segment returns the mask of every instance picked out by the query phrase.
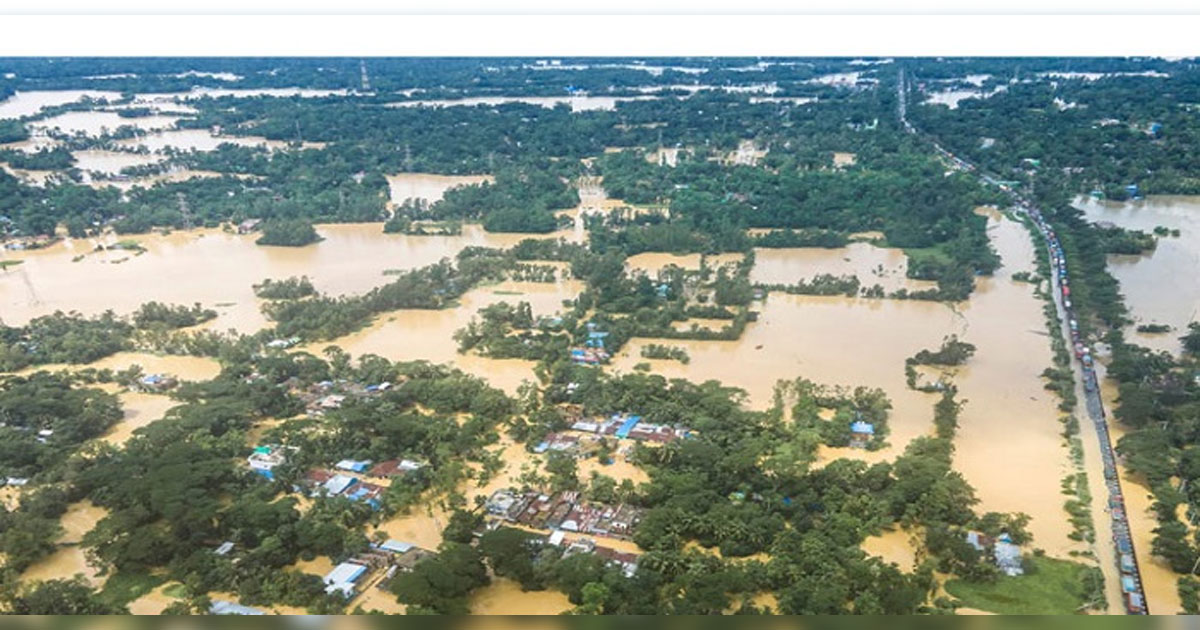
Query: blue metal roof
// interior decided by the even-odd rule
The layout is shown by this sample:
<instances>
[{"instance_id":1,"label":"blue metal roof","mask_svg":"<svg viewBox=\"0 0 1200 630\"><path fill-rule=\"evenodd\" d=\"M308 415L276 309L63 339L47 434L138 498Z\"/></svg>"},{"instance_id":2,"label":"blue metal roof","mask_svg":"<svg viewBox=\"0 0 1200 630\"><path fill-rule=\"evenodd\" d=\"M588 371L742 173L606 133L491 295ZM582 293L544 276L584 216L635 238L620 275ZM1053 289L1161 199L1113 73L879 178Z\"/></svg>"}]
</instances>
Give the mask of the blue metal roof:
<instances>
[{"instance_id":1,"label":"blue metal roof","mask_svg":"<svg viewBox=\"0 0 1200 630\"><path fill-rule=\"evenodd\" d=\"M851 424L850 428L853 433L859 433L873 435L875 434L875 428L873 424L862 421L856 421Z\"/></svg>"},{"instance_id":2,"label":"blue metal roof","mask_svg":"<svg viewBox=\"0 0 1200 630\"><path fill-rule=\"evenodd\" d=\"M641 418L640 416L630 416L625 421L618 429L615 434L617 438L626 438L634 427L640 422Z\"/></svg>"}]
</instances>

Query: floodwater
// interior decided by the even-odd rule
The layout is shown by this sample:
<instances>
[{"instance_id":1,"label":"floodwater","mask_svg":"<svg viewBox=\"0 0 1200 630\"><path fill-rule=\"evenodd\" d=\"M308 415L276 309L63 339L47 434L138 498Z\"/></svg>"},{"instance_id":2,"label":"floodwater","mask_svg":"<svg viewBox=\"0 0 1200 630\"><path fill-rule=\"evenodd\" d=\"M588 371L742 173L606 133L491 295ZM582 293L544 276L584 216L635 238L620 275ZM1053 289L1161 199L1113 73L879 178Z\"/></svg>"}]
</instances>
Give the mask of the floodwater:
<instances>
[{"instance_id":1,"label":"floodwater","mask_svg":"<svg viewBox=\"0 0 1200 630\"><path fill-rule=\"evenodd\" d=\"M241 179L253 179L254 176L238 174L234 175L213 171L172 168L168 171L152 175L121 180L106 180L100 179L88 181L90 179L85 177L85 181L91 186L96 188L113 187L123 191L128 191L137 186L148 188L159 182L167 183L178 182L198 178L230 176Z\"/></svg>"},{"instance_id":2,"label":"floodwater","mask_svg":"<svg viewBox=\"0 0 1200 630\"><path fill-rule=\"evenodd\" d=\"M492 177L488 175L442 175L422 173L400 173L386 176L389 186L389 197L392 203L398 205L410 198L425 199L431 203L441 199L446 190L460 186L476 184L493 181Z\"/></svg>"},{"instance_id":3,"label":"floodwater","mask_svg":"<svg viewBox=\"0 0 1200 630\"><path fill-rule=\"evenodd\" d=\"M7 325L20 325L35 317L59 310L95 314L111 309L125 315L150 300L178 304L200 303L221 313L209 327L252 332L268 325L251 287L266 278L279 279L307 274L319 290L336 295L360 294L390 281L383 271L391 269L410 269L431 264L470 245L508 247L531 235L487 233L477 226L467 225L459 236L412 236L383 234L381 223L319 225L317 230L326 240L301 248L256 246L257 235L238 235L215 228L121 237L109 235L100 238L68 239L42 250L14 251L0 250L0 260L21 260L25 262L0 273L0 310ZM99 242L111 244L125 238L136 241L148 251L140 255L124 250L93 251ZM560 237L560 232L541 237Z\"/></svg>"},{"instance_id":4,"label":"floodwater","mask_svg":"<svg viewBox=\"0 0 1200 630\"><path fill-rule=\"evenodd\" d=\"M1155 250L1145 255L1109 255L1107 268L1119 282L1121 291L1136 323L1126 332L1129 341L1157 350L1166 350L1178 355L1182 348L1179 337L1186 333L1188 322L1197 321L1200 313L1200 282L1196 279L1200 267L1200 196L1154 196L1140 201L1121 203L1082 199L1075 202L1091 222L1108 221L1120 227L1152 232L1157 225L1180 230L1180 236L1159 237ZM1135 332L1136 325L1150 323L1167 324L1173 328L1169 333L1151 334Z\"/></svg>"},{"instance_id":5,"label":"floodwater","mask_svg":"<svg viewBox=\"0 0 1200 630\"><path fill-rule=\"evenodd\" d=\"M1182 613L1182 605L1177 588L1177 581L1180 576L1171 569L1165 560L1152 554L1154 533L1159 524L1154 512L1151 508L1154 498L1143 476L1131 474L1118 457L1117 466L1121 477L1127 516L1149 611L1156 615L1172 615ZM1105 365L1097 363L1097 376L1101 384L1100 390L1109 419L1108 425L1112 441L1115 445L1128 431L1123 425L1112 418L1112 412L1117 406L1118 393L1115 382L1105 377ZM1106 512L1103 518L1109 518ZM1091 438L1095 441L1094 433Z\"/></svg>"},{"instance_id":6,"label":"floodwater","mask_svg":"<svg viewBox=\"0 0 1200 630\"><path fill-rule=\"evenodd\" d=\"M653 252L647 252L628 257L626 261L627 268L634 271L642 271L651 276L655 276L664 269L670 266L675 266L682 269L695 271L700 269L702 258L709 267L715 269L726 264L734 264L741 261L744 256L740 253L727 253L703 256L699 254L691 254L681 255Z\"/></svg>"},{"instance_id":7,"label":"floodwater","mask_svg":"<svg viewBox=\"0 0 1200 630\"><path fill-rule=\"evenodd\" d=\"M649 476L646 471L629 461L624 455L614 454L612 463L604 464L596 456L578 460L578 478L583 483L589 483L593 473L610 477L619 484L627 479L636 485L649 482Z\"/></svg>"},{"instance_id":8,"label":"floodwater","mask_svg":"<svg viewBox=\"0 0 1200 630\"><path fill-rule=\"evenodd\" d=\"M81 573L90 583L98 587L104 583L106 576L100 576L98 567L92 566L88 559L84 548L79 544L85 534L95 527L97 523L107 515L107 511L86 500L71 504L60 520L64 532L56 542L60 545L59 549L27 569L20 577L22 582L68 578Z\"/></svg>"},{"instance_id":9,"label":"floodwater","mask_svg":"<svg viewBox=\"0 0 1200 630\"><path fill-rule=\"evenodd\" d=\"M769 284L794 284L801 280L809 280L821 274L831 274L836 276L856 275L864 288L878 283L888 292L903 288L914 290L936 288L936 282L906 278L907 258L901 249L878 247L868 242L853 242L841 248L755 248L755 265L751 272L751 282Z\"/></svg>"},{"instance_id":10,"label":"floodwater","mask_svg":"<svg viewBox=\"0 0 1200 630\"><path fill-rule=\"evenodd\" d=\"M31 126L51 130L55 129L70 135L82 134L90 136L99 136L123 126L132 126L142 130L151 130L168 129L174 126L179 117L158 115L152 116L127 118L111 111L72 111L32 123Z\"/></svg>"},{"instance_id":11,"label":"floodwater","mask_svg":"<svg viewBox=\"0 0 1200 630\"><path fill-rule=\"evenodd\" d=\"M109 175L119 174L123 168L142 166L153 164L163 160L162 156L149 155L118 151L94 150L82 150L73 152L76 162L76 168L82 171L92 171Z\"/></svg>"},{"instance_id":12,"label":"floodwater","mask_svg":"<svg viewBox=\"0 0 1200 630\"><path fill-rule=\"evenodd\" d=\"M368 534L368 537L379 531L385 532L389 538L407 542L427 550L435 550L442 544L442 533L449 520L449 512L440 506L429 505L424 501L423 504L412 508L410 513L394 517L373 528Z\"/></svg>"},{"instance_id":13,"label":"floodwater","mask_svg":"<svg viewBox=\"0 0 1200 630\"><path fill-rule=\"evenodd\" d=\"M494 577L491 584L478 590L472 594L470 602L470 613L480 615L557 615L572 608L566 595L555 590L532 591L522 591L519 583L507 578Z\"/></svg>"},{"instance_id":14,"label":"floodwater","mask_svg":"<svg viewBox=\"0 0 1200 630\"><path fill-rule=\"evenodd\" d=\"M105 442L116 445L124 444L129 438L133 437L134 431L162 418L167 411L181 403L163 395L149 394L134 392L128 392L118 395L124 412L124 418L106 434L101 438Z\"/></svg>"},{"instance_id":15,"label":"floodwater","mask_svg":"<svg viewBox=\"0 0 1200 630\"><path fill-rule=\"evenodd\" d=\"M12 168L7 162L0 162L0 168L17 178L30 185L37 186L43 186L58 172L50 170L33 170Z\"/></svg>"},{"instance_id":16,"label":"floodwater","mask_svg":"<svg viewBox=\"0 0 1200 630\"><path fill-rule=\"evenodd\" d=\"M129 603L128 607L131 614L136 615L158 615L178 599L165 593L166 590L173 587L178 588L182 586L179 582L167 582L156 587L147 593Z\"/></svg>"},{"instance_id":17,"label":"floodwater","mask_svg":"<svg viewBox=\"0 0 1200 630\"><path fill-rule=\"evenodd\" d=\"M959 387L959 400L967 401L960 413L954 465L975 489L980 501L976 511L1023 512L1033 517L1028 529L1034 536L1033 546L1046 550L1049 555L1066 558L1069 551L1085 549L1067 537L1071 530L1063 505L1066 498L1061 492L1061 479L1075 471L1062 438L1057 396L1045 389L1040 373L1052 364L1052 353L1041 301L1033 294L1033 285L1011 280L1013 272L1035 270L1034 245L1025 227L994 212L988 214L988 234L1004 265L992 277L978 279L975 293L961 308L967 324L960 338L977 346L976 354L951 378ZM1018 457L1021 465L1012 465Z\"/></svg>"},{"instance_id":18,"label":"floodwater","mask_svg":"<svg viewBox=\"0 0 1200 630\"><path fill-rule=\"evenodd\" d=\"M447 363L483 378L496 387L513 394L523 380L536 380L533 374L534 362L520 359L495 359L459 354L452 334L467 325L482 307L502 302L513 304L523 301L530 303L534 316L552 315L565 309L562 302L576 297L583 287L581 281L560 279L557 283L541 283L508 281L474 289L461 297L459 305L452 308L437 310L401 310L382 315L370 326L363 330L332 341L312 344L307 350L318 353L328 344L336 344L354 356L371 353L393 360L427 360L437 363Z\"/></svg>"},{"instance_id":19,"label":"floodwater","mask_svg":"<svg viewBox=\"0 0 1200 630\"><path fill-rule=\"evenodd\" d=\"M904 572L912 572L916 567L918 551L913 539L916 534L897 528L885 531L879 535L867 537L861 544L863 551L872 556L880 557L886 562L895 564Z\"/></svg>"},{"instance_id":20,"label":"floodwater","mask_svg":"<svg viewBox=\"0 0 1200 630\"><path fill-rule=\"evenodd\" d=\"M699 382L712 379L747 390L751 408L762 409L771 406L775 381L803 377L825 385L881 387L890 395L893 405L890 442L900 448L915 436L928 433L932 424L932 396L907 389L904 377L904 360L924 348L936 348L946 334L961 333L962 322L949 307L933 302L774 294L752 307L759 312L758 322L749 323L741 339L734 341L669 340L670 345L682 347L691 355L688 366L675 361L654 362L658 372L669 378L686 378ZM639 352L646 343L665 343L659 339L632 339L613 361L614 370L629 372L635 364L644 361ZM838 455L863 454L867 452L838 449Z\"/></svg>"},{"instance_id":21,"label":"floodwater","mask_svg":"<svg viewBox=\"0 0 1200 630\"><path fill-rule=\"evenodd\" d=\"M38 132L36 133L31 133L28 139L21 141L0 144L0 149L6 149L19 150L26 153L35 153L42 150L51 149L62 143L58 140Z\"/></svg>"},{"instance_id":22,"label":"floodwater","mask_svg":"<svg viewBox=\"0 0 1200 630\"><path fill-rule=\"evenodd\" d=\"M255 136L232 136L216 135L205 129L180 129L157 131L135 137L114 141L117 145L125 147L144 147L152 152L160 152L169 147L180 150L214 151L222 144L231 144L248 147L263 146L273 149L286 148L287 143Z\"/></svg>"},{"instance_id":23,"label":"floodwater","mask_svg":"<svg viewBox=\"0 0 1200 630\"><path fill-rule=\"evenodd\" d=\"M120 98L120 93L94 90L63 90L61 91L40 91L18 92L6 100L0 102L0 119L7 118L18 118L35 114L44 108L58 106L79 101L84 98L116 100Z\"/></svg>"},{"instance_id":24,"label":"floodwater","mask_svg":"<svg viewBox=\"0 0 1200 630\"><path fill-rule=\"evenodd\" d=\"M64 532L58 541L59 544L78 544L88 532L94 528L98 522L108 515L107 509L94 505L90 500L83 500L69 505L67 510L60 519Z\"/></svg>"},{"instance_id":25,"label":"floodwater","mask_svg":"<svg viewBox=\"0 0 1200 630\"><path fill-rule=\"evenodd\" d=\"M652 361L653 370L669 377L684 377L696 381L715 379L747 390L751 408L769 407L775 380L802 376L821 384L881 387L893 401L888 448L873 452L850 449L821 448L821 461L841 456L877 461L895 457L912 438L931 433L934 404L938 396L909 390L904 381L904 360L922 349L936 349L946 335L955 334L979 347L976 356L953 377L967 403L960 416L955 466L977 490L982 511L1022 511L1031 515L1035 545L1058 557L1079 546L1067 539L1069 531L1059 483L1071 466L1059 433L1057 402L1043 387L1039 374L1052 360L1040 303L1032 294L1032 286L1011 281L1012 272L1033 269L1033 246L1023 226L991 214L988 231L1006 266L991 278L982 278L971 300L955 308L935 302L775 294L753 308L761 313L738 341L669 341L687 350L692 361L687 365L670 361ZM826 272L855 273L867 282L882 256L900 255L900 259L886 260L887 279L903 279L902 254L857 242L845 249L853 254L848 262L835 250L811 249L765 250L756 253L755 281L788 282ZM640 347L659 340L633 339L614 360L613 369L626 372L641 361ZM1023 466L1014 467L1005 452L1020 453Z\"/></svg>"}]
</instances>

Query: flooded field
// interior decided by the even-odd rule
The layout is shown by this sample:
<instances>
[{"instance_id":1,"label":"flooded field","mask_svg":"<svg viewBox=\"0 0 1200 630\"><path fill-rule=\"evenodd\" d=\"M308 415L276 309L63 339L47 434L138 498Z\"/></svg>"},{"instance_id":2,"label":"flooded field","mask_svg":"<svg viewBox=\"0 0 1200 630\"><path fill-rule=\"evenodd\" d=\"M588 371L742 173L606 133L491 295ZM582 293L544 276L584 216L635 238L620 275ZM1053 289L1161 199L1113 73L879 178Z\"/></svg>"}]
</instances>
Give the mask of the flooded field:
<instances>
[{"instance_id":1,"label":"flooded field","mask_svg":"<svg viewBox=\"0 0 1200 630\"><path fill-rule=\"evenodd\" d=\"M1076 204L1091 222L1110 222L1120 227L1151 233L1158 226L1180 230L1180 236L1164 236L1159 238L1155 250L1144 255L1109 255L1109 272L1120 282L1120 288L1135 324L1127 332L1127 339L1133 343L1178 354L1182 347L1178 337L1185 333L1189 322L1197 321L1200 314L1200 282L1196 279L1200 264L1200 197L1172 196L1155 196L1140 201L1121 203L1081 199ZM1167 324L1173 328L1169 333L1153 334L1135 332L1136 325L1150 323Z\"/></svg>"},{"instance_id":2,"label":"flooded field","mask_svg":"<svg viewBox=\"0 0 1200 630\"><path fill-rule=\"evenodd\" d=\"M80 101L84 98L116 100L120 98L120 93L94 90L63 90L59 91L41 91L19 92L4 101L0 101L0 118L18 118L35 114L47 107L54 107Z\"/></svg>"},{"instance_id":3,"label":"flooded field","mask_svg":"<svg viewBox=\"0 0 1200 630\"><path fill-rule=\"evenodd\" d=\"M945 335L962 332L963 321L944 305L926 302L776 294L754 308L760 312L758 321L748 325L740 341L698 341L670 340L670 345L686 348L692 361L687 366L677 362L657 362L658 372L670 378L688 378L697 382L713 379L748 390L750 407L761 409L770 406L776 379L791 379L802 376L821 384L854 387L860 385L883 388L893 400L890 441L895 448L868 454L873 458L884 458L916 436L928 433L932 425L932 396L907 389L903 372L904 360L921 349L937 347ZM642 360L639 349L647 343L661 343L652 339L635 339L614 359L613 370L627 372ZM867 455L866 451L850 451L856 456Z\"/></svg>"},{"instance_id":4,"label":"flooded field","mask_svg":"<svg viewBox=\"0 0 1200 630\"><path fill-rule=\"evenodd\" d=\"M150 155L119 151L91 150L81 150L72 153L76 161L76 168L82 171L91 171L108 175L115 175L120 173L122 169L153 164L162 161L163 156Z\"/></svg>"},{"instance_id":5,"label":"flooded field","mask_svg":"<svg viewBox=\"0 0 1200 630\"><path fill-rule=\"evenodd\" d=\"M565 594L554 590L534 591L522 591L518 583L509 578L493 578L491 584L476 591L471 597L470 608L472 614L485 615L556 615L573 608Z\"/></svg>"},{"instance_id":6,"label":"flooded field","mask_svg":"<svg viewBox=\"0 0 1200 630\"><path fill-rule=\"evenodd\" d=\"M486 175L467 175L463 176L420 173L401 173L387 176L389 187L389 197L392 203L398 205L410 198L425 199L431 203L441 199L445 191L458 186L482 183L488 181L492 181L493 177Z\"/></svg>"},{"instance_id":7,"label":"flooded field","mask_svg":"<svg viewBox=\"0 0 1200 630\"><path fill-rule=\"evenodd\" d=\"M530 235L486 233L479 226L466 226L460 236L383 235L381 223L320 225L317 230L326 240L303 248L256 246L256 235L239 235L215 229L132 236L147 251L141 255L118 249L95 252L96 245L117 243L117 237L69 239L42 250L15 251L0 250L0 260L21 260L25 262L0 273L0 310L6 324L15 325L58 310L95 314L110 309L125 315L149 300L182 304L200 303L221 313L210 327L252 332L267 325L251 286L263 279L307 275L319 290L338 295L359 294L390 281L383 271L391 269L413 269L452 256L468 245L509 247Z\"/></svg>"},{"instance_id":8,"label":"flooded field","mask_svg":"<svg viewBox=\"0 0 1200 630\"><path fill-rule=\"evenodd\" d=\"M214 151L222 144L231 144L239 146L262 146L273 149L286 148L287 143L254 136L230 136L216 135L205 129L181 129L151 132L146 134L115 141L118 146L134 148L143 147L152 152L161 152L169 147L179 150Z\"/></svg>"},{"instance_id":9,"label":"flooded field","mask_svg":"<svg viewBox=\"0 0 1200 630\"><path fill-rule=\"evenodd\" d=\"M332 341L354 356L372 353L394 360L412 360L423 359L438 363L447 363L488 380L493 385L513 394L524 379L534 380L533 372L534 362L520 359L493 359L459 354L452 334L470 322L480 308L501 302L513 304L522 301L529 302L535 317L561 312L563 300L573 299L582 289L582 283L574 280L561 280L557 283L505 282L472 290L465 294L456 307L442 310L402 310L383 315L369 328ZM317 343L309 347L309 351L318 352L328 343Z\"/></svg>"},{"instance_id":10,"label":"flooded field","mask_svg":"<svg viewBox=\"0 0 1200 630\"><path fill-rule=\"evenodd\" d=\"M854 242L842 248L755 248L755 265L751 272L751 282L769 284L794 284L801 280L809 280L821 274L844 275L856 275L864 288L878 283L888 292L902 288L917 290L937 287L935 282L906 278L907 258L901 249L879 247L867 242Z\"/></svg>"},{"instance_id":11,"label":"flooded field","mask_svg":"<svg viewBox=\"0 0 1200 630\"><path fill-rule=\"evenodd\" d=\"M878 451L822 448L822 461L841 456L877 461L895 457L913 437L930 433L935 395L909 390L903 378L904 361L921 349L938 347L945 335L954 334L978 347L977 355L953 377L967 403L961 414L955 463L979 493L981 510L1029 512L1036 545L1059 557L1079 547L1066 537L1071 532L1061 505L1060 481L1069 469L1069 459L1059 434L1057 402L1044 388L1039 373L1052 362L1040 304L1029 285L1011 281L1012 272L1033 269L1033 246L1023 227L994 213L989 216L989 235L1006 264L994 277L979 279L976 293L956 311L943 303L774 294L758 307L760 316L738 341L669 341L688 350L690 365L669 361L652 361L654 371L669 377L685 377L697 381L715 379L747 390L752 408L768 407L776 380L801 376L825 385L881 387L893 401L888 448ZM902 253L856 242L843 250L814 249L759 250L752 276L755 281L790 283L822 273L855 273L867 283L906 283ZM614 359L614 370L629 371L641 361L640 348L657 340L635 339ZM1029 464L1015 469L996 448L1017 453ZM661 264L663 255L642 255ZM884 276L871 275L882 265Z\"/></svg>"},{"instance_id":12,"label":"flooded field","mask_svg":"<svg viewBox=\"0 0 1200 630\"><path fill-rule=\"evenodd\" d=\"M652 252L648 252L628 257L626 263L627 269L645 272L651 276L655 276L662 270L669 266L675 266L683 269L696 271L700 269L702 258L706 261L707 265L714 269L722 265L740 262L744 256L739 253L727 253L704 256L697 254L680 255Z\"/></svg>"},{"instance_id":13,"label":"flooded field","mask_svg":"<svg viewBox=\"0 0 1200 630\"><path fill-rule=\"evenodd\" d=\"M65 113L32 123L30 127L54 130L71 135L99 136L125 126L130 126L147 131L173 128L179 117L169 116L122 117L117 112L101 111L75 111Z\"/></svg>"}]
</instances>

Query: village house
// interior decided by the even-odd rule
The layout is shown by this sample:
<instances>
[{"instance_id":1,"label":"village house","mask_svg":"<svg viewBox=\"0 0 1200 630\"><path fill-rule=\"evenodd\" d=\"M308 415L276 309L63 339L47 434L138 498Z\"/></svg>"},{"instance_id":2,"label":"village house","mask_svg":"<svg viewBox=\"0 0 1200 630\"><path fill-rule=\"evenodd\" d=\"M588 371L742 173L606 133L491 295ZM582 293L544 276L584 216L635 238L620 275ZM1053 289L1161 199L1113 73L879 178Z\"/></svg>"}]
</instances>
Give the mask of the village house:
<instances>
[{"instance_id":1,"label":"village house","mask_svg":"<svg viewBox=\"0 0 1200 630\"><path fill-rule=\"evenodd\" d=\"M536 445L533 449L534 452L540 454L550 451L572 454L578 454L581 445L581 441L579 436L563 433L552 433L547 435L543 441Z\"/></svg>"},{"instance_id":2,"label":"village house","mask_svg":"<svg viewBox=\"0 0 1200 630\"><path fill-rule=\"evenodd\" d=\"M851 423L850 428L851 433L850 446L856 448L865 448L875 438L875 425L861 420L858 420Z\"/></svg>"},{"instance_id":3,"label":"village house","mask_svg":"<svg viewBox=\"0 0 1200 630\"><path fill-rule=\"evenodd\" d=\"M556 530L626 539L632 535L643 513L641 509L624 504L614 506L596 502L581 501L578 492L568 491L551 494L532 492L521 494L505 489L494 492L484 505L488 515L499 521L515 523L535 529Z\"/></svg>"},{"instance_id":4,"label":"village house","mask_svg":"<svg viewBox=\"0 0 1200 630\"><path fill-rule=\"evenodd\" d=\"M425 467L424 463L406 459L394 459L381 462L370 468L366 473L367 476L379 479L389 479L402 476Z\"/></svg>"},{"instance_id":5,"label":"village house","mask_svg":"<svg viewBox=\"0 0 1200 630\"><path fill-rule=\"evenodd\" d=\"M1005 532L995 539L980 532L974 531L968 531L965 536L967 542L974 548L982 553L987 554L990 548L994 563L1002 572L1009 576L1018 576L1024 574L1021 550L1019 546L1013 543L1009 535Z\"/></svg>"},{"instance_id":6,"label":"village house","mask_svg":"<svg viewBox=\"0 0 1200 630\"><path fill-rule=\"evenodd\" d=\"M641 416L628 414L615 414L608 418L597 420L580 419L571 424L571 430L605 436L613 436L617 438L651 442L663 444L687 437L691 432L686 428L643 422Z\"/></svg>"},{"instance_id":7,"label":"village house","mask_svg":"<svg viewBox=\"0 0 1200 630\"><path fill-rule=\"evenodd\" d=\"M326 586L325 592L329 594L340 593L347 598L352 598L357 590L357 584L363 576L368 571L368 567L361 564L346 562L338 565L322 579Z\"/></svg>"},{"instance_id":8,"label":"village house","mask_svg":"<svg viewBox=\"0 0 1200 630\"><path fill-rule=\"evenodd\" d=\"M278 445L263 445L255 448L247 460L249 467L255 472L270 480L275 479L273 469L287 461L287 450L295 450L295 447L285 447Z\"/></svg>"},{"instance_id":9,"label":"village house","mask_svg":"<svg viewBox=\"0 0 1200 630\"><path fill-rule=\"evenodd\" d=\"M151 393L159 393L175 387L178 383L176 379L168 375L158 374L150 374L142 377L137 381L136 388L144 392Z\"/></svg>"},{"instance_id":10,"label":"village house","mask_svg":"<svg viewBox=\"0 0 1200 630\"><path fill-rule=\"evenodd\" d=\"M623 552L607 547L597 545L593 540L586 538L580 538L568 544L563 552L563 558L585 553L593 554L604 559L607 563L620 569L627 579L633 577L637 570L639 556L633 553ZM551 545L561 546L565 538L557 532L547 540Z\"/></svg>"}]
</instances>

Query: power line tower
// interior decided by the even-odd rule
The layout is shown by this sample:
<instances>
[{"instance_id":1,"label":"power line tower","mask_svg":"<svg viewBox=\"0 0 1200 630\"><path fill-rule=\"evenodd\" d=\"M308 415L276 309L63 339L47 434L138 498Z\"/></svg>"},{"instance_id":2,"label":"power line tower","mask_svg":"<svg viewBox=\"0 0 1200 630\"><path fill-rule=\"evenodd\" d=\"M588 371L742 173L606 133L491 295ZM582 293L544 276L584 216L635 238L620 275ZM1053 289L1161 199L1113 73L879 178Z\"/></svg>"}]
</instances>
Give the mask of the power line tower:
<instances>
[{"instance_id":1,"label":"power line tower","mask_svg":"<svg viewBox=\"0 0 1200 630\"><path fill-rule=\"evenodd\" d=\"M186 229L191 229L192 225L190 210L186 197L183 192L177 192L176 197L178 204L180 213L182 217L185 230Z\"/></svg>"},{"instance_id":2,"label":"power line tower","mask_svg":"<svg viewBox=\"0 0 1200 630\"><path fill-rule=\"evenodd\" d=\"M405 144L405 150L404 167L406 172L411 172L413 171L411 150L411 146L407 141Z\"/></svg>"},{"instance_id":3,"label":"power line tower","mask_svg":"<svg viewBox=\"0 0 1200 630\"><path fill-rule=\"evenodd\" d=\"M360 60L361 80L361 88L362 92L367 93L371 91L368 72L365 64L365 60Z\"/></svg>"}]
</instances>

